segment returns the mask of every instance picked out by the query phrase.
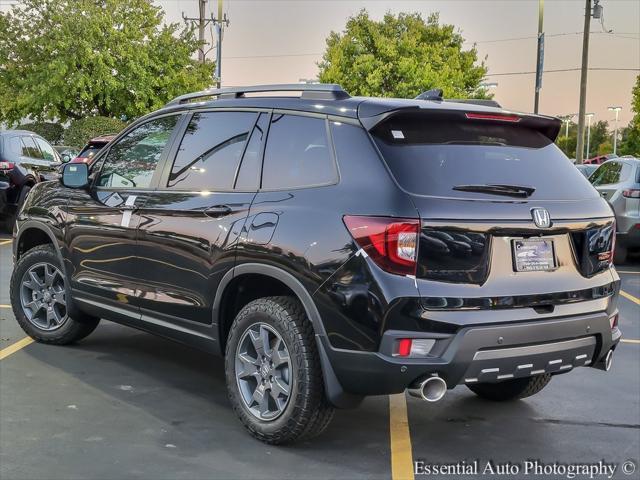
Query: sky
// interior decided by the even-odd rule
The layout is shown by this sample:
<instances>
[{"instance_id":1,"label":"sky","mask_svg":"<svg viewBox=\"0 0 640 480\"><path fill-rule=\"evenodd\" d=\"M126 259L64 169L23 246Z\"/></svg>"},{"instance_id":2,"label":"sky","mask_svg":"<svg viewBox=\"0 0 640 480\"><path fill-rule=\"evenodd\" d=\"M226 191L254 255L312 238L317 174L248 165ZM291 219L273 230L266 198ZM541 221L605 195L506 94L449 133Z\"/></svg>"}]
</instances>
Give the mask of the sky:
<instances>
[{"instance_id":1,"label":"sky","mask_svg":"<svg viewBox=\"0 0 640 480\"><path fill-rule=\"evenodd\" d=\"M374 19L379 19L387 12L420 12L424 17L433 12L440 12L441 22L455 25L468 42L465 46L470 47L476 43L480 60L484 59L490 71L486 81L499 83L492 91L495 99L507 108L519 111L533 111L535 74L498 75L502 73L535 72L538 14L538 0L426 0L404 1L396 0L362 1L340 0L224 0L224 9L231 23L224 33L222 70L223 86L297 82L301 79L311 79L317 76L317 64L325 48L325 40L331 31L342 31L348 17L365 7ZM595 114L594 121L609 120L613 127L614 114L606 109L610 106L621 106L620 125L626 124L633 117L630 110L631 90L640 69L640 0L601 0L604 10L604 29L599 20L592 20L589 62L591 68L617 68L636 69L629 71L591 70L588 77L587 111ZM546 0L544 14L545 47L544 70L580 69L585 0ZM574 114L578 112L580 71L544 73L540 104L540 113L552 115ZM182 11L188 16L197 16L197 0L155 0L166 12L168 22L182 22ZM207 9L217 11L217 0L208 0ZM207 58L216 57L213 50Z\"/></svg>"}]
</instances>

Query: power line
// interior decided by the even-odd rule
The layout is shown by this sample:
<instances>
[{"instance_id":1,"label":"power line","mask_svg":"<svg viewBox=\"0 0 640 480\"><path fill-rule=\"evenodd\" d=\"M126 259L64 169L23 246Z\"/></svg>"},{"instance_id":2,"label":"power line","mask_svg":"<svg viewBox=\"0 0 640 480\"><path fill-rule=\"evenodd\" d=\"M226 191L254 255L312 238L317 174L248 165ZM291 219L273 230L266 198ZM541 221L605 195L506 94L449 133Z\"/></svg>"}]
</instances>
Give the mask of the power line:
<instances>
[{"instance_id":1,"label":"power line","mask_svg":"<svg viewBox=\"0 0 640 480\"><path fill-rule=\"evenodd\" d=\"M632 71L636 72L640 71L640 68L631 68L597 67L592 67L587 70L592 71ZM535 71L523 71L519 72L513 72L489 73L486 75L487 77L496 76L501 76L524 75L535 74ZM543 73L554 73L565 72L580 71L581 69L579 66L574 68L558 69L544 70Z\"/></svg>"}]
</instances>

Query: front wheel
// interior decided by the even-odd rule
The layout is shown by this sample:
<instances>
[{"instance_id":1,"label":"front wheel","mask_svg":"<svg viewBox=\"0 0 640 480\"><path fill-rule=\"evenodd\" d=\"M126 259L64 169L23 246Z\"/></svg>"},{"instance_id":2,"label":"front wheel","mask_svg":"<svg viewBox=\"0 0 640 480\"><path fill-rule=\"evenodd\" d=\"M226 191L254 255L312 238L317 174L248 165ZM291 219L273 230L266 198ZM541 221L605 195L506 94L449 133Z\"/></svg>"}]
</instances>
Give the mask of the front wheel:
<instances>
[{"instance_id":1,"label":"front wheel","mask_svg":"<svg viewBox=\"0 0 640 480\"><path fill-rule=\"evenodd\" d=\"M521 399L531 396L539 392L548 384L551 379L550 373L530 377L513 379L496 383L483 383L467 385L469 389L482 398L494 401L505 401Z\"/></svg>"},{"instance_id":2,"label":"front wheel","mask_svg":"<svg viewBox=\"0 0 640 480\"><path fill-rule=\"evenodd\" d=\"M68 308L70 300L65 279L59 259L52 245L41 245L27 252L16 262L10 282L10 298L15 318L26 333L38 342L62 345L75 342L89 335L97 326L99 318L78 314L71 315Z\"/></svg>"},{"instance_id":3,"label":"front wheel","mask_svg":"<svg viewBox=\"0 0 640 480\"><path fill-rule=\"evenodd\" d=\"M300 303L292 297L267 297L252 301L239 312L230 328L225 355L225 369L228 394L234 410L245 427L256 438L270 444L285 444L318 435L327 427L333 415L334 410L325 397L321 367L312 327Z\"/></svg>"}]
</instances>

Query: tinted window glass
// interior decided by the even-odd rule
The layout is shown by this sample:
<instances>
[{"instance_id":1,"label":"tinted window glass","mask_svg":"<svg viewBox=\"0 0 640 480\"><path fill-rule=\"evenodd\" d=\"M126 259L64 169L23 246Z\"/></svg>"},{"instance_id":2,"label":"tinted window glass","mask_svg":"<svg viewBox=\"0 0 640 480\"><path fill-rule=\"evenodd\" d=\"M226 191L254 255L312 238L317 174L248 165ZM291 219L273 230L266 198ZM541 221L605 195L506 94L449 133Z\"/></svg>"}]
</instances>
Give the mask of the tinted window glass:
<instances>
[{"instance_id":1,"label":"tinted window glass","mask_svg":"<svg viewBox=\"0 0 640 480\"><path fill-rule=\"evenodd\" d=\"M248 143L244 154L238 174L235 187L238 190L254 190L259 189L261 165L261 157L262 145L267 133L269 114L261 113L255 126Z\"/></svg>"},{"instance_id":2,"label":"tinted window glass","mask_svg":"<svg viewBox=\"0 0 640 480\"><path fill-rule=\"evenodd\" d=\"M205 112L194 114L187 128L175 160L168 182L168 186L192 190L232 190L235 175L249 135L255 123L258 114L251 112Z\"/></svg>"},{"instance_id":3,"label":"tinted window glass","mask_svg":"<svg viewBox=\"0 0 640 480\"><path fill-rule=\"evenodd\" d=\"M41 159L42 157L41 153L39 149L35 143L32 137L28 136L21 137L22 141L22 155L26 157Z\"/></svg>"},{"instance_id":4,"label":"tinted window glass","mask_svg":"<svg viewBox=\"0 0 640 480\"><path fill-rule=\"evenodd\" d=\"M22 145L20 137L16 136L14 137L9 138L7 146L8 150L8 154L9 152L13 157L21 155L22 149Z\"/></svg>"},{"instance_id":5,"label":"tinted window glass","mask_svg":"<svg viewBox=\"0 0 640 480\"><path fill-rule=\"evenodd\" d=\"M56 160L56 156L53 148L45 141L39 138L35 138L36 142L40 148L42 155L45 160L52 161Z\"/></svg>"},{"instance_id":6,"label":"tinted window glass","mask_svg":"<svg viewBox=\"0 0 640 480\"><path fill-rule=\"evenodd\" d=\"M372 132L376 143L398 183L406 190L414 194L444 197L499 199L495 194L454 190L457 186L497 184L523 186L536 188L530 199L566 199L591 198L596 195L587 180L550 139L535 130L515 124L505 124L446 117L442 118L421 114L406 114L394 117L375 128Z\"/></svg>"},{"instance_id":7,"label":"tinted window glass","mask_svg":"<svg viewBox=\"0 0 640 480\"><path fill-rule=\"evenodd\" d=\"M123 188L145 188L149 186L157 164L177 122L178 116L169 116L149 121L131 131L112 146L105 160L97 182L97 186Z\"/></svg>"},{"instance_id":8,"label":"tinted window glass","mask_svg":"<svg viewBox=\"0 0 640 480\"><path fill-rule=\"evenodd\" d=\"M326 123L325 119L301 116L274 114L272 119L266 146L262 179L262 187L266 189L278 189L320 185L337 182L337 173L327 136Z\"/></svg>"},{"instance_id":9,"label":"tinted window glass","mask_svg":"<svg viewBox=\"0 0 640 480\"><path fill-rule=\"evenodd\" d=\"M629 165L618 162L609 162L600 166L590 178L591 183L595 186L613 184L619 183L627 178L631 170Z\"/></svg>"}]
</instances>

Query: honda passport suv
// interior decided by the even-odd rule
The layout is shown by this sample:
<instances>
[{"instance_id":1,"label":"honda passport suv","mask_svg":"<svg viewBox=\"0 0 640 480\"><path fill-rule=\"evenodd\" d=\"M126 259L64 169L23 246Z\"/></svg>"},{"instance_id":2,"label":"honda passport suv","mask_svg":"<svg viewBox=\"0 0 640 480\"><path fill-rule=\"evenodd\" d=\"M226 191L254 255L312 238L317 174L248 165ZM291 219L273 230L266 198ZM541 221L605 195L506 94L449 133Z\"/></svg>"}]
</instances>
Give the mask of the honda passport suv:
<instances>
[{"instance_id":1,"label":"honda passport suv","mask_svg":"<svg viewBox=\"0 0 640 480\"><path fill-rule=\"evenodd\" d=\"M137 120L100 151L92 164L66 163L59 181L35 185L21 210L15 231L11 302L17 320L28 335L42 343L66 344L90 335L102 318L176 340L224 357L229 404L252 435L270 444L288 443L316 435L328 426L335 408L355 407L366 396L405 392L432 403L460 384L481 397L497 401L523 398L541 391L554 376L585 366L607 370L621 334L617 326L619 278L611 264L615 230L613 210L553 143L561 124L556 118L508 112L496 106L442 100L441 91L431 91L414 100L351 97L338 85L267 86L204 91L179 97L158 111Z\"/></svg>"}]
</instances>

